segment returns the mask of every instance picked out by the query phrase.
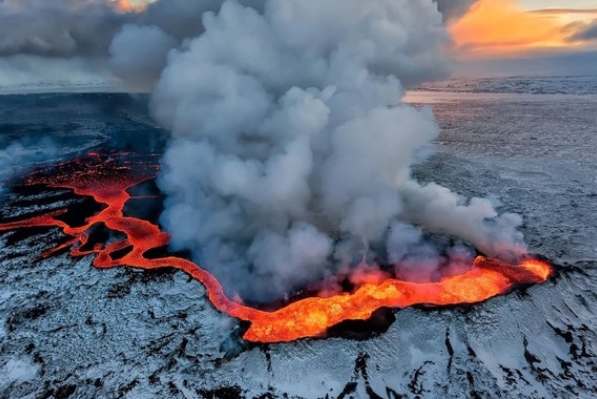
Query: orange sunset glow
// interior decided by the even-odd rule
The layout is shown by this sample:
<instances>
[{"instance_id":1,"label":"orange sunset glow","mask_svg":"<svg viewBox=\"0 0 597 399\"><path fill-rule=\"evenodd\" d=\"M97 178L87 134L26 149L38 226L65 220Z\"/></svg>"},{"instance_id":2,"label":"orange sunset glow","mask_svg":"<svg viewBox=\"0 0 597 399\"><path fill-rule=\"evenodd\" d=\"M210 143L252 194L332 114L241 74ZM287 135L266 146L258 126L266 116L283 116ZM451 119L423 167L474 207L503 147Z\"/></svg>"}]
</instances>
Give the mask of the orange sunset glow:
<instances>
[{"instance_id":1,"label":"orange sunset glow","mask_svg":"<svg viewBox=\"0 0 597 399\"><path fill-rule=\"evenodd\" d=\"M570 33L570 24L576 22L580 24L584 21L571 19L566 10L558 10L561 12L531 12L523 9L517 0L480 0L465 16L451 26L450 30L459 51L471 55L510 54L541 50L577 46L582 44L569 41ZM585 15L584 18L589 18L594 15Z\"/></svg>"},{"instance_id":2,"label":"orange sunset glow","mask_svg":"<svg viewBox=\"0 0 597 399\"><path fill-rule=\"evenodd\" d=\"M138 1L132 0L115 0L114 3L117 9L122 12L135 12L140 11L145 8L146 4L146 2L137 0Z\"/></svg>"}]
</instances>

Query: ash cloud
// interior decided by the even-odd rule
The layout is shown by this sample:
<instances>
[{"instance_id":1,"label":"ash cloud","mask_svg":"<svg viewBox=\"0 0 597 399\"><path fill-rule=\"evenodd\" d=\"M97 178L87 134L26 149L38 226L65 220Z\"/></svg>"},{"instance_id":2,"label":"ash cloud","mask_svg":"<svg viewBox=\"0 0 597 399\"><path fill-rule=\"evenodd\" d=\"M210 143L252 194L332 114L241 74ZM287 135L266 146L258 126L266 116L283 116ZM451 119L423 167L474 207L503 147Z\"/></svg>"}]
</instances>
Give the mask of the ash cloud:
<instances>
[{"instance_id":1,"label":"ash cloud","mask_svg":"<svg viewBox=\"0 0 597 399\"><path fill-rule=\"evenodd\" d=\"M448 67L441 50L449 40L441 15L432 1L389 0L328 0L315 3L296 0L268 1L259 10L236 1L224 1L220 10L202 15L202 33L171 53L153 93L152 108L157 120L172 131L173 139L164 158L160 186L168 196L162 222L172 234L172 245L178 249L191 249L195 258L248 300L266 300L283 295L334 272L344 265L385 260L389 262L425 259L426 273L432 274L443 261L437 248L418 231L451 235L473 244L489 255L511 257L524 253L519 216L499 214L488 199L465 199L436 184L422 185L412 179L411 166L427 153L439 130L430 110L418 110L402 104L403 87L446 75ZM448 252L465 256L462 243L455 243Z\"/></svg>"}]
</instances>

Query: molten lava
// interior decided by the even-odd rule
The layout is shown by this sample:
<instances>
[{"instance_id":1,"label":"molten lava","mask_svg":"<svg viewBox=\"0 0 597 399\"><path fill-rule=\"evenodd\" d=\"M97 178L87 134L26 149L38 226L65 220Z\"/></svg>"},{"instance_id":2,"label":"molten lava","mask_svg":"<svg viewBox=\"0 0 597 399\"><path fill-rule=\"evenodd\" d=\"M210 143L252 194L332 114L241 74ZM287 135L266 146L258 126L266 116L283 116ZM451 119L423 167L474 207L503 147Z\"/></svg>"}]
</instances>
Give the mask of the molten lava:
<instances>
[{"instance_id":1,"label":"molten lava","mask_svg":"<svg viewBox=\"0 0 597 399\"><path fill-rule=\"evenodd\" d=\"M154 178L158 168L143 162L136 162L132 155L125 161L117 157L105 157L94 153L86 158L58 165L48 174L41 171L32 174L24 183L29 186L42 185L51 188L72 190L77 196L89 197L104 207L98 213L87 218L82 226L71 226L59 218L67 213L66 209L24 219L0 224L0 232L33 227L59 228L69 237L68 241L45 252L43 256L47 257L70 247L71 256L95 255L93 266L101 269L128 267L143 269L173 268L184 272L205 286L209 299L216 309L235 318L249 322L250 326L244 336L245 340L263 343L286 342L308 337L322 336L331 327L348 320L368 320L376 310L383 308L403 308L420 304L439 306L477 303L507 292L516 285L545 282L552 274L554 269L547 263L536 259L526 259L517 266L478 256L470 270L462 274L443 278L438 282L418 283L399 280L388 276L366 279L353 291L325 297L316 296L296 301L275 311L263 311L240 303L227 297L222 286L216 278L197 264L181 257L167 256L153 259L147 256L148 251L167 246L170 237L157 225L139 218L126 216L123 210L131 197L128 190ZM98 244L86 250L92 228L101 224L112 231L121 233L125 238L108 244ZM114 255L129 250L123 257Z\"/></svg>"}]
</instances>

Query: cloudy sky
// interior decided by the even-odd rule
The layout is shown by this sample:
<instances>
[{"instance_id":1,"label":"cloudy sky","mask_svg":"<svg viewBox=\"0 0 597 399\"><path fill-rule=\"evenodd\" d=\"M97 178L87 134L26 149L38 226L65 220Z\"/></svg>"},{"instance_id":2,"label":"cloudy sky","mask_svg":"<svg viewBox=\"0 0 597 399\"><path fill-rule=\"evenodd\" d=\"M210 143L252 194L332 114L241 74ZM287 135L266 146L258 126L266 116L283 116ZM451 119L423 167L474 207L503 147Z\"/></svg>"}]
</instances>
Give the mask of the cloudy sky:
<instances>
[{"instance_id":1,"label":"cloudy sky","mask_svg":"<svg viewBox=\"0 0 597 399\"><path fill-rule=\"evenodd\" d=\"M461 62L486 65L487 60L494 60L495 68L499 69L505 62L512 62L518 59L529 60L535 58L542 61L553 57L554 69L558 68L557 62L563 56L568 55L572 56L597 51L597 0L477 0L477 4L462 18L452 22L450 29L456 45L454 56ZM118 0L122 8L133 9L153 0Z\"/></svg>"},{"instance_id":2,"label":"cloudy sky","mask_svg":"<svg viewBox=\"0 0 597 399\"><path fill-rule=\"evenodd\" d=\"M460 75L543 75L566 74L587 74L597 72L597 0L479 0L465 16L451 24L450 30L455 42L455 48L453 52L458 63L455 74Z\"/></svg>"},{"instance_id":3,"label":"cloudy sky","mask_svg":"<svg viewBox=\"0 0 597 399\"><path fill-rule=\"evenodd\" d=\"M136 61L127 56L127 48L145 49L145 57L161 58L163 49L172 41L180 43L198 33L202 11L219 6L219 0L75 0L0 0L0 88L63 81L67 82L112 81L115 73L127 68ZM447 17L449 31L453 39L448 55L454 62L454 75L460 76L589 74L597 72L597 0L437 0L445 11L452 13ZM145 30L137 33L146 38L138 43L122 41L111 43L116 34L128 24L142 24ZM139 83L152 79L162 66L157 64L137 76ZM110 43L120 46L120 57L112 57ZM156 25L165 35L158 34L147 27ZM462 16L462 12L470 3L476 3ZM250 4L258 4L257 0L245 0Z\"/></svg>"},{"instance_id":4,"label":"cloudy sky","mask_svg":"<svg viewBox=\"0 0 597 399\"><path fill-rule=\"evenodd\" d=\"M555 8L589 8L595 6L595 0L522 0L521 2L524 7L528 9Z\"/></svg>"},{"instance_id":5,"label":"cloudy sky","mask_svg":"<svg viewBox=\"0 0 597 399\"><path fill-rule=\"evenodd\" d=\"M471 56L494 56L517 53L532 53L541 50L547 51L570 50L583 50L594 47L597 35L591 35L591 29L595 27L594 23L597 19L597 0L573 1L550 1L528 0L524 1L508 0L480 0L466 15L451 26L451 31L461 53Z\"/></svg>"}]
</instances>

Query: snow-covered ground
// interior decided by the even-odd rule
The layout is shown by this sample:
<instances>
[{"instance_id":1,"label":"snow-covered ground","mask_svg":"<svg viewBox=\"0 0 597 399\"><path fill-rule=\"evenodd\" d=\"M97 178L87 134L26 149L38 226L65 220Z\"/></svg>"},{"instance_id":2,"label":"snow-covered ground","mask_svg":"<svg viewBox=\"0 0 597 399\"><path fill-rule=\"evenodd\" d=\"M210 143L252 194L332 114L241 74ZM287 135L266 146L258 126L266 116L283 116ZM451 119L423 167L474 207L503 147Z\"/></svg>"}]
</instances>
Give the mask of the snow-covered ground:
<instances>
[{"instance_id":1,"label":"snow-covered ground","mask_svg":"<svg viewBox=\"0 0 597 399\"><path fill-rule=\"evenodd\" d=\"M235 398L239 397L358 398L591 398L597 396L597 334L597 96L531 97L524 95L456 97L437 92L431 103L443 129L435 156L416 169L420 179L437 181L463 194L499 197L505 209L525 215L525 235L532 251L549 258L559 266L558 275L547 284L520 290L476 306L437 310L419 308L396 311L396 320L386 333L361 341L338 338L307 340L285 345L249 346L238 339L239 323L216 312L204 296L204 288L184 275L167 271L150 273L127 270L98 271L90 267L90 259L73 260L66 255L34 263L34 257L58 232L48 232L19 240L11 233L0 236L0 397L155 398ZM75 112L69 122L93 127L103 135L158 134L146 124L144 116L121 107L84 106L85 112ZM81 99L75 95L51 100L75 103L100 101L100 97ZM17 209L5 205L0 212L3 217L16 216ZM69 110L60 106L60 116Z\"/></svg>"}]
</instances>

